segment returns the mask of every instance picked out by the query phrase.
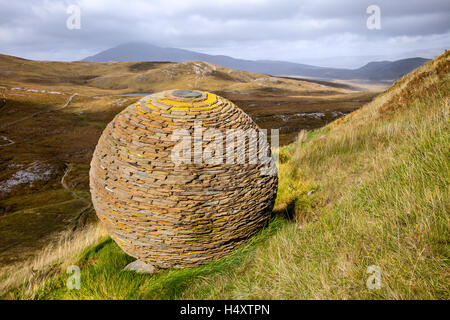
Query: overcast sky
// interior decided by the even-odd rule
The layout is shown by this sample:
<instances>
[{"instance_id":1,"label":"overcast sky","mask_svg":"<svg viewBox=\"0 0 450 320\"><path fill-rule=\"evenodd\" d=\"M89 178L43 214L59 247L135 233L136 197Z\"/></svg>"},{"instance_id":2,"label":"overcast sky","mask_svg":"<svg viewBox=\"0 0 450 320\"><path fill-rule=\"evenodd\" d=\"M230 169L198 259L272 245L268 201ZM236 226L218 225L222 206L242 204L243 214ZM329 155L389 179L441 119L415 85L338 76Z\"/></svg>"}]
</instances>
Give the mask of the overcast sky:
<instances>
[{"instance_id":1,"label":"overcast sky","mask_svg":"<svg viewBox=\"0 0 450 320\"><path fill-rule=\"evenodd\" d=\"M415 56L432 57L450 45L450 0L372 0L368 1L348 0L324 1L314 0L166 0L90 0L72 1L0 0L0 53L8 54L32 59L53 60L79 60L119 44L132 41L142 41L162 46L189 49L211 54L223 54L239 58L283 60L327 66L348 67L357 67L370 60L393 59ZM380 29L367 29L367 19L372 15L365 12L370 5L377 5L380 9ZM71 15L67 11L71 4L80 8L80 29L69 29L66 22Z\"/></svg>"}]
</instances>

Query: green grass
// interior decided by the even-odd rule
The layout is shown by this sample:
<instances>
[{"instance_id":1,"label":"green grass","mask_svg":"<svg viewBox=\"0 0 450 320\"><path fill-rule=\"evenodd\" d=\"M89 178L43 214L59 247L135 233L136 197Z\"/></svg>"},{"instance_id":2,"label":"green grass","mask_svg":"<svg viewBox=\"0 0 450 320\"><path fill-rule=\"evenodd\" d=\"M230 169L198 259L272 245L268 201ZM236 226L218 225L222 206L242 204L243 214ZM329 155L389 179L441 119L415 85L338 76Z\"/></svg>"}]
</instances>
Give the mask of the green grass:
<instances>
[{"instance_id":1,"label":"green grass","mask_svg":"<svg viewBox=\"0 0 450 320\"><path fill-rule=\"evenodd\" d=\"M199 267L180 270L168 270L151 276L122 271L123 267L132 260L109 239L89 249L71 261L81 267L81 290L68 290L65 286L66 276L63 268L30 292L19 286L6 294L3 298L24 299L307 299L449 299L450 249L449 187L450 165L449 95L450 91L448 52L400 80L389 90L361 109L313 133L302 133L295 143L280 149L279 190L275 207L276 213L271 223L249 242L227 257ZM372 265L379 266L381 273L381 289L370 289L365 285L368 278L367 268Z\"/></svg>"},{"instance_id":2,"label":"green grass","mask_svg":"<svg viewBox=\"0 0 450 320\"><path fill-rule=\"evenodd\" d=\"M29 295L24 293L21 286L7 294L7 298L64 299L182 299L189 288L194 286L208 277L221 275L228 276L245 270L249 258L255 254L256 248L263 245L276 233L289 223L281 215L275 215L269 226L232 254L222 259L208 263L199 267L179 270L169 270L150 276L122 270L126 265L134 260L126 254L109 238L85 250L81 255L76 264L81 268L81 279L82 285L80 290L70 290L65 286L69 275L64 273L49 280L40 288ZM205 298L214 293L215 289L213 286L207 287L196 287L197 294Z\"/></svg>"}]
</instances>

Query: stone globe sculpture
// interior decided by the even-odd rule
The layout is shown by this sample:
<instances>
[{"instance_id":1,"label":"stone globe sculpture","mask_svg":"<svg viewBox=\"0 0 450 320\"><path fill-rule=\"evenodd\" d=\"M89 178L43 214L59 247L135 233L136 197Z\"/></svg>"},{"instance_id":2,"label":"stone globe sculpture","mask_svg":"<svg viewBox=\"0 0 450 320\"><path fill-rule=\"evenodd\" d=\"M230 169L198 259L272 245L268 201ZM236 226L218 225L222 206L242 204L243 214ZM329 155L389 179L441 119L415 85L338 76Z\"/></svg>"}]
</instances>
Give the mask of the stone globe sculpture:
<instances>
[{"instance_id":1,"label":"stone globe sculpture","mask_svg":"<svg viewBox=\"0 0 450 320\"><path fill-rule=\"evenodd\" d=\"M123 110L108 124L100 138L93 155L90 172L90 188L94 207L99 218L105 225L109 234L126 253L155 268L183 268L197 265L222 257L230 252L261 229L269 220L276 196L278 179L274 160L264 134L250 117L230 101L211 93L191 90L170 90L147 96Z\"/></svg>"}]
</instances>

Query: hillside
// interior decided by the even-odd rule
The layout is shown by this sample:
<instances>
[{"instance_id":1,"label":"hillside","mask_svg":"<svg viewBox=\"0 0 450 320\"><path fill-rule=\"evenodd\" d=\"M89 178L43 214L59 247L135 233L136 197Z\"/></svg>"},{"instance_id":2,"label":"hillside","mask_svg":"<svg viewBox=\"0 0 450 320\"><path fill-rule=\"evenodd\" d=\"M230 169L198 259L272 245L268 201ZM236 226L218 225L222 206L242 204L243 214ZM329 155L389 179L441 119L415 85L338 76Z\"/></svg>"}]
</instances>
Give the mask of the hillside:
<instances>
[{"instance_id":1,"label":"hillside","mask_svg":"<svg viewBox=\"0 0 450 320\"><path fill-rule=\"evenodd\" d=\"M313 83L271 77L266 75L235 70L200 61L188 61L181 63L157 62L112 62L108 63L33 61L5 55L0 55L0 81L5 85L20 85L25 83L37 85L44 85L54 87L88 88L104 90L114 90L116 94L129 92L158 91L169 88L185 87L190 88L202 88L212 91L237 91L251 93L252 90L261 90L267 87L273 90L281 90L298 94L310 91L322 92L327 90ZM338 92L345 92L345 91L328 88Z\"/></svg>"},{"instance_id":2,"label":"hillside","mask_svg":"<svg viewBox=\"0 0 450 320\"><path fill-rule=\"evenodd\" d=\"M297 63L281 61L265 60L254 61L250 60L238 59L222 55L210 55L188 50L173 48L165 48L145 43L126 43L106 50L84 59L86 61L104 62L115 61L160 61L183 62L194 60L199 60L230 68L244 71L276 75L292 75L328 79L340 79L344 80L359 79L376 81L389 80L395 80L425 63L429 59L417 58L412 58L393 61L389 61L371 62L360 68L352 70L348 69L326 68Z\"/></svg>"},{"instance_id":3,"label":"hillside","mask_svg":"<svg viewBox=\"0 0 450 320\"><path fill-rule=\"evenodd\" d=\"M255 121L263 128L281 128L281 140L283 144L292 142L298 130L317 128L335 119L340 116L356 109L373 98L377 92L371 92L360 86L341 85L323 81L319 83L313 81L289 79L236 70L200 61L190 61L182 63L154 62L109 62L111 63L33 61L0 54L0 86L5 88L12 101L28 99L23 95L55 101L60 98L67 99L73 92L78 94L74 102L84 100L86 105L90 102L112 104L112 100L121 100L123 105L129 98L118 96L136 93L146 93L178 88L195 89L210 91L231 99L252 116ZM11 110L3 110L9 114L0 114L1 120L8 122L20 114ZM22 107L22 102L17 101L20 111L27 113ZM320 117L311 116L316 112L320 112ZM92 113L79 110L86 115Z\"/></svg>"},{"instance_id":4,"label":"hillside","mask_svg":"<svg viewBox=\"0 0 450 320\"><path fill-rule=\"evenodd\" d=\"M38 259L21 270L15 270L15 282L3 275L4 298L15 299L254 299L449 299L449 220L450 138L449 133L450 51L402 78L362 108L315 131L299 133L297 141L280 149L279 190L271 224L230 256L200 267L181 270L168 270L151 276L122 271L123 267L133 259L125 254L95 225L63 240L60 244L44 252ZM82 276L81 290L68 290L65 285L67 278L66 267L72 264L80 265ZM366 285L369 265L380 269L381 285L380 289L369 289ZM16 283L20 279L28 281L22 285Z\"/></svg>"}]
</instances>

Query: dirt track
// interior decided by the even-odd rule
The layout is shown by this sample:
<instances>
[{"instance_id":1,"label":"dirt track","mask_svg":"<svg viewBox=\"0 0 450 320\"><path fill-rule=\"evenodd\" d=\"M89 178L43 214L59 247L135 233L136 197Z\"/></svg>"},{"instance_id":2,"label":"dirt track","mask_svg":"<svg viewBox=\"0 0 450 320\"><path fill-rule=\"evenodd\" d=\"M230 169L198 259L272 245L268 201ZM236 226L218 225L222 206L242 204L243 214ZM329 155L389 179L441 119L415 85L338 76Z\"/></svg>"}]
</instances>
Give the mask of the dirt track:
<instances>
[{"instance_id":1,"label":"dirt track","mask_svg":"<svg viewBox=\"0 0 450 320\"><path fill-rule=\"evenodd\" d=\"M72 167L70 163L69 163L60 181L63 188L68 191L76 198L82 201L87 205L81 210L76 219L75 224L72 230L73 231L77 229L81 220L82 216L92 208L92 203L84 198L78 195L78 194L66 185L65 179L68 173L71 171Z\"/></svg>"},{"instance_id":2,"label":"dirt track","mask_svg":"<svg viewBox=\"0 0 450 320\"><path fill-rule=\"evenodd\" d=\"M78 93L73 93L66 101L66 103L62 106L58 108L54 109L49 109L36 112L30 115L20 119L14 121L0 127L0 129L2 129L21 122L34 117L40 114L46 113L54 111L58 111L63 109L68 106L74 97L78 95Z\"/></svg>"},{"instance_id":3,"label":"dirt track","mask_svg":"<svg viewBox=\"0 0 450 320\"><path fill-rule=\"evenodd\" d=\"M74 97L78 95L78 93L74 93L67 99L65 104L62 106L56 109L49 109L41 111L36 112L30 115L25 117L6 124L2 126L0 126L0 130L10 126L21 122L34 117L40 114L46 113L54 111L58 111L63 109L67 107L70 103ZM2 139L8 141L8 143L6 144L0 144L0 147L8 146L14 144L15 142L5 136L1 136ZM6 104L6 99L5 97L3 105L0 105L0 109L4 107Z\"/></svg>"}]
</instances>

